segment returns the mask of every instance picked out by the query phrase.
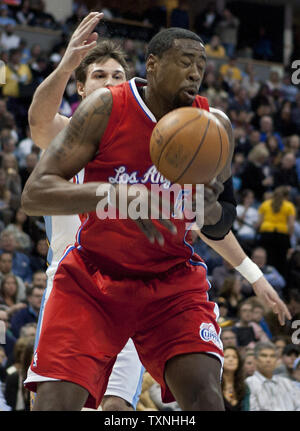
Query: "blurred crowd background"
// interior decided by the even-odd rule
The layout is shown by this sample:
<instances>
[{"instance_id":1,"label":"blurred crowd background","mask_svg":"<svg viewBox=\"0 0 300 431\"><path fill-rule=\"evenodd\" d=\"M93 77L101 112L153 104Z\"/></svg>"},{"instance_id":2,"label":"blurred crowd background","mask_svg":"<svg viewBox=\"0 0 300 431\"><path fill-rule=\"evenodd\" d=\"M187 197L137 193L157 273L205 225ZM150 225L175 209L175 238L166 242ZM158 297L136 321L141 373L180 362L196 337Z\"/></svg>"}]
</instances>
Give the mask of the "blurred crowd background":
<instances>
[{"instance_id":1,"label":"blurred crowd background","mask_svg":"<svg viewBox=\"0 0 300 431\"><path fill-rule=\"evenodd\" d=\"M208 98L210 106L218 108L225 112L231 120L236 144L232 168L234 185L238 207L234 231L245 251L261 269L270 283L286 303L293 319L282 327L273 313L255 297L251 286L226 262L200 241L193 232L190 239L195 249L207 263L211 288L208 296L219 304L223 345L237 359L234 371L227 365L225 354L224 376L234 376L231 393L225 383L223 387L228 409L247 409L242 402L245 398L244 383L246 378L252 376L257 368L260 343L265 343L275 350L274 375L284 376L299 388L300 382L299 344L300 312L300 99L299 86L292 83L292 62L300 57L300 10L292 16L292 37L290 49L286 52L283 28L287 23L286 3L282 2L233 2L145 1L70 1L70 13L62 20L48 10L49 3L42 0L0 0L0 59L5 70L6 83L0 86L0 320L6 324L6 344L0 346L0 409L25 410L29 409L29 397L21 387L31 358L39 311L46 280L48 246L44 218L27 216L20 207L20 199L23 187L39 159L40 150L31 139L27 115L35 88L60 64L70 36L81 20L91 10L103 10L105 19L97 27L100 36L118 40L127 54L130 67L130 78L134 76L145 77L145 54L148 40L159 30L171 26L190 28L201 36L206 46L208 60L200 94ZM156 382L146 372L138 410L178 410L178 404L163 405ZM61 114L71 116L79 104L74 75L66 88L60 109ZM191 4L201 3L201 7L191 9Z\"/></svg>"}]
</instances>

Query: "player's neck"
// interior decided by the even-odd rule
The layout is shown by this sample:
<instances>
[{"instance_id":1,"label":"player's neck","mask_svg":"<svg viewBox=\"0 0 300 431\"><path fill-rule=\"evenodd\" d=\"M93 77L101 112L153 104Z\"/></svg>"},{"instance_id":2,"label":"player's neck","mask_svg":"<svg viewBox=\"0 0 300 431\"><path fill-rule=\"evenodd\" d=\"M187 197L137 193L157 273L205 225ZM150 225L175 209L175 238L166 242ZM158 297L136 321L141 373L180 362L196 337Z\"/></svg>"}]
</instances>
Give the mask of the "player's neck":
<instances>
[{"instance_id":1,"label":"player's neck","mask_svg":"<svg viewBox=\"0 0 300 431\"><path fill-rule=\"evenodd\" d=\"M142 98L146 105L148 107L155 117L158 122L159 120L166 114L174 109L175 108L170 105L166 106L164 102L155 92L151 91L149 91L149 87L147 86L143 86L140 93Z\"/></svg>"}]
</instances>

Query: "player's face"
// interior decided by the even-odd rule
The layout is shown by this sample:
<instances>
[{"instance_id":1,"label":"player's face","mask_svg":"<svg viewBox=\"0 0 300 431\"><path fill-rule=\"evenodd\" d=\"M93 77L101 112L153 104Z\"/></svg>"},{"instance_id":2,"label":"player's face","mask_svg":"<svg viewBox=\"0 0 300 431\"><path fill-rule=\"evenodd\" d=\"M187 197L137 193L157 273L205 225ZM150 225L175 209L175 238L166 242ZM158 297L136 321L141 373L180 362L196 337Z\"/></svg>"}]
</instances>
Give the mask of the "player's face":
<instances>
[{"instance_id":1,"label":"player's face","mask_svg":"<svg viewBox=\"0 0 300 431\"><path fill-rule=\"evenodd\" d=\"M161 58L157 60L156 67L154 70L154 85L161 96L175 108L192 105L201 85L205 69L206 59L204 46L199 42L189 39L179 39L174 41L172 48L165 52Z\"/></svg>"},{"instance_id":2,"label":"player's face","mask_svg":"<svg viewBox=\"0 0 300 431\"><path fill-rule=\"evenodd\" d=\"M111 86L115 86L122 83L126 81L126 76L124 68L115 60L112 57L104 62L101 62L90 64L87 70L87 76L85 84L77 82L78 93L84 98L91 94L94 91L100 88Z\"/></svg>"}]
</instances>

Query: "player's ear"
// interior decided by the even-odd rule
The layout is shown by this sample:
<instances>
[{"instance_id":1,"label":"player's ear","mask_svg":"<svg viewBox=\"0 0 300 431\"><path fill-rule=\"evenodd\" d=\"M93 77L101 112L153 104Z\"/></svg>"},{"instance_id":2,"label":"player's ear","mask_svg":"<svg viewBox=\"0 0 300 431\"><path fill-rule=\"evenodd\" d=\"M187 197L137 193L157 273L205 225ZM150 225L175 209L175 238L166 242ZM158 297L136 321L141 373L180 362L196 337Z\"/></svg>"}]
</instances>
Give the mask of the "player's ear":
<instances>
[{"instance_id":1,"label":"player's ear","mask_svg":"<svg viewBox=\"0 0 300 431\"><path fill-rule=\"evenodd\" d=\"M85 86L84 83L77 81L76 83L77 89L77 93L82 97L84 97L85 90Z\"/></svg>"},{"instance_id":2,"label":"player's ear","mask_svg":"<svg viewBox=\"0 0 300 431\"><path fill-rule=\"evenodd\" d=\"M158 57L152 54L150 54L146 62L146 69L147 73L153 73L158 60Z\"/></svg>"}]
</instances>

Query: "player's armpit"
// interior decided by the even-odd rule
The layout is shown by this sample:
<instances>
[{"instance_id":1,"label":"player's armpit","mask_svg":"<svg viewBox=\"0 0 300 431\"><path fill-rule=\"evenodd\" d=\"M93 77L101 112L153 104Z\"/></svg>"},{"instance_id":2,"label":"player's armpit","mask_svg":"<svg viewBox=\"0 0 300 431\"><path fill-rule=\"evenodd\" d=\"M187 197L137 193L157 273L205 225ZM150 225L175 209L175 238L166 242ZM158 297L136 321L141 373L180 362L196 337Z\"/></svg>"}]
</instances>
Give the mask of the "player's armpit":
<instances>
[{"instance_id":1,"label":"player's armpit","mask_svg":"<svg viewBox=\"0 0 300 431\"><path fill-rule=\"evenodd\" d=\"M228 117L225 113L218 109L212 108L210 108L210 112L217 117L224 127L227 132L229 138L229 142L230 146L228 160L224 168L217 178L224 183L231 175L231 167L234 150L234 145L235 147L233 132L231 123Z\"/></svg>"},{"instance_id":2,"label":"player's armpit","mask_svg":"<svg viewBox=\"0 0 300 431\"><path fill-rule=\"evenodd\" d=\"M96 206L96 195L97 183L89 183L75 186L68 180L78 173L88 162L92 160L98 150L99 144L107 126L112 108L112 95L108 89L99 89L94 92L82 102L66 128L62 130L52 142L37 165L26 183L22 196L22 205L26 213L30 215L60 215L94 211Z\"/></svg>"}]
</instances>

